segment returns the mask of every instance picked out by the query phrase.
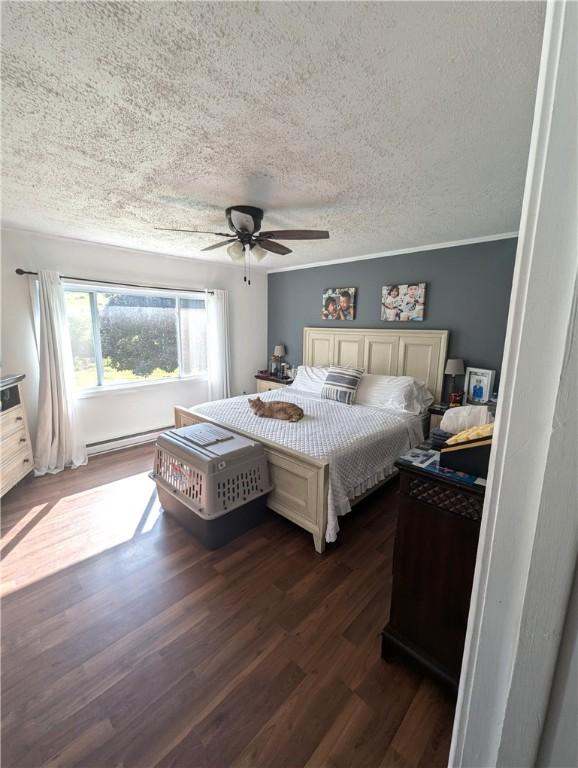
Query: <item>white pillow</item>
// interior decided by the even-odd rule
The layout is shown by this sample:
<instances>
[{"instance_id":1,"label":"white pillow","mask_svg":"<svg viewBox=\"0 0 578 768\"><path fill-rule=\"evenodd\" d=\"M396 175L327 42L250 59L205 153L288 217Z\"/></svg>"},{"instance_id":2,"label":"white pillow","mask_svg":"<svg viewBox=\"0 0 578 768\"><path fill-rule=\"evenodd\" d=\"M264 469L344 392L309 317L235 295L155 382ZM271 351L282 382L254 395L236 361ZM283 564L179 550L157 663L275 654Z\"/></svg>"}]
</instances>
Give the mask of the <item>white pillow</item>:
<instances>
[{"instance_id":1,"label":"white pillow","mask_svg":"<svg viewBox=\"0 0 578 768\"><path fill-rule=\"evenodd\" d=\"M471 427L493 422L493 417L487 406L466 405L449 408L445 413L440 424L440 429L455 434Z\"/></svg>"},{"instance_id":2,"label":"white pillow","mask_svg":"<svg viewBox=\"0 0 578 768\"><path fill-rule=\"evenodd\" d=\"M297 373L291 385L294 389L310 394L321 396L322 390L330 367L323 367L305 366L303 365L298 367Z\"/></svg>"},{"instance_id":3,"label":"white pillow","mask_svg":"<svg viewBox=\"0 0 578 768\"><path fill-rule=\"evenodd\" d=\"M364 374L358 386L355 403L372 407L397 410L416 415L423 413L435 399L422 383L409 376L391 376L371 374Z\"/></svg>"}]
</instances>

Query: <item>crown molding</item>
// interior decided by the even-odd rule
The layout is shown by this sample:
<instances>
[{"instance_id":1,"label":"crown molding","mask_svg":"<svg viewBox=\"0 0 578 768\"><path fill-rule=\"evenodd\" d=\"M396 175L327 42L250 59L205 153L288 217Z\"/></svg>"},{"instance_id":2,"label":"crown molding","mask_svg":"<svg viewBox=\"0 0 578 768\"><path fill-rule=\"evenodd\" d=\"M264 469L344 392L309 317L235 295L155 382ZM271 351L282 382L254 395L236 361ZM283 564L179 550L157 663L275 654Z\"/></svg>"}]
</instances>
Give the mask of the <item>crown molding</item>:
<instances>
[{"instance_id":1,"label":"crown molding","mask_svg":"<svg viewBox=\"0 0 578 768\"><path fill-rule=\"evenodd\" d=\"M391 256L415 253L434 250L514 238L518 237L518 231L471 238L391 250L380 252L315 262L305 264L267 269L266 265L251 264L251 271L268 274L307 269L351 262L375 259ZM0 227L3 231L12 232L57 240L81 243L85 245L99 246L164 258L178 260L182 260L203 265L211 264L216 266L239 271L242 267L236 264L224 262L217 262L176 254L148 250L131 246L126 246L100 241L90 240L62 235L58 235L2 223Z\"/></svg>"},{"instance_id":2,"label":"crown molding","mask_svg":"<svg viewBox=\"0 0 578 768\"><path fill-rule=\"evenodd\" d=\"M519 236L517 231L452 241L411 247L355 256L310 263L306 264L268 269L267 274L307 269L357 261L376 259L391 256L400 255L447 248L515 238Z\"/></svg>"},{"instance_id":3,"label":"crown molding","mask_svg":"<svg viewBox=\"0 0 578 768\"><path fill-rule=\"evenodd\" d=\"M43 232L39 230L28 229L8 224L0 223L0 231L10 232L37 237L61 241L75 242L90 246L102 247L120 250L133 253L137 255L140 254L174 260L180 260L199 265L218 267L240 271L244 268L232 262L216 261L157 251L151 251L143 248L139 248L132 246L124 246L104 241L90 240L69 236ZM266 273L264 267L251 264L251 272L255 271L261 273Z\"/></svg>"}]
</instances>

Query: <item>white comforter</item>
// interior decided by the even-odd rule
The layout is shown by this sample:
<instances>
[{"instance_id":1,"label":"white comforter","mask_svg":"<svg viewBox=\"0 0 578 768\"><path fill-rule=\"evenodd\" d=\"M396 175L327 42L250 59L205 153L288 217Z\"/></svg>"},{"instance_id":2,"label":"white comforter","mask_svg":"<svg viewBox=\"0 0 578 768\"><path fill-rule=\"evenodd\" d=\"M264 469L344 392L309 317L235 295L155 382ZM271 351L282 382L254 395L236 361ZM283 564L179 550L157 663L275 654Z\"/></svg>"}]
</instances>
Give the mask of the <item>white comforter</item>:
<instances>
[{"instance_id":1,"label":"white comforter","mask_svg":"<svg viewBox=\"0 0 578 768\"><path fill-rule=\"evenodd\" d=\"M223 425L249 433L257 439L263 438L320 460L329 460L328 524L326 534L326 542L335 541L339 530L338 518L351 510L351 501L391 474L395 460L423 440L422 418L400 412L357 405L346 405L288 388L266 392L260 395L263 400L283 400L295 403L304 410L305 416L301 421L292 423L275 419L258 418L250 409L247 396L243 396L205 403L190 409L195 413L208 417Z\"/></svg>"}]
</instances>

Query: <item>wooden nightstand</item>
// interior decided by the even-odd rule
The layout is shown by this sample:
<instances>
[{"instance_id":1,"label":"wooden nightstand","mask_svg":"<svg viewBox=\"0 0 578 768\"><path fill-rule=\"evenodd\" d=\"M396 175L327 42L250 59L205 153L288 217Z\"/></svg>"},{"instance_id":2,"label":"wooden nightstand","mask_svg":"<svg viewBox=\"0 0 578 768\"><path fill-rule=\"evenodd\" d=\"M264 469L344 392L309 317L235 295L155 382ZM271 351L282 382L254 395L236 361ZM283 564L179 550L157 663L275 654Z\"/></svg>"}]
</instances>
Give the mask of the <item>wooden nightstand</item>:
<instances>
[{"instance_id":1,"label":"wooden nightstand","mask_svg":"<svg viewBox=\"0 0 578 768\"><path fill-rule=\"evenodd\" d=\"M459 682L485 489L485 485L474 484L471 476L450 478L444 471L428 471L401 460L395 463L400 473L399 509L394 552L392 596L389 622L383 631L382 657L388 661L401 653L420 663L427 670L456 688Z\"/></svg>"},{"instance_id":2,"label":"wooden nightstand","mask_svg":"<svg viewBox=\"0 0 578 768\"><path fill-rule=\"evenodd\" d=\"M293 381L290 379L279 379L278 377L256 374L255 377L257 384L257 393L261 393L276 389L282 389L289 385Z\"/></svg>"}]
</instances>

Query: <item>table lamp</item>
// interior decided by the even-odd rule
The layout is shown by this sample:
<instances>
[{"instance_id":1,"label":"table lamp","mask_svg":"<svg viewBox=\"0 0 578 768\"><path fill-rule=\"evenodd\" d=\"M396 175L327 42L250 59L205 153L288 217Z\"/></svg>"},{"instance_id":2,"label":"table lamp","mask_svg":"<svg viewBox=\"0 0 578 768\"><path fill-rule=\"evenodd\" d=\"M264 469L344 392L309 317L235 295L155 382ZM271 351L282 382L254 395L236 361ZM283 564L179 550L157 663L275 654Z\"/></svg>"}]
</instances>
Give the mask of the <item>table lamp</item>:
<instances>
[{"instance_id":1,"label":"table lamp","mask_svg":"<svg viewBox=\"0 0 578 768\"><path fill-rule=\"evenodd\" d=\"M451 376L451 380L449 396L450 404L459 404L461 401L461 396L464 393L457 393L455 381L456 376L463 375L465 372L463 359L455 358L457 359L448 359L446 365L444 373L447 375Z\"/></svg>"},{"instance_id":2,"label":"table lamp","mask_svg":"<svg viewBox=\"0 0 578 768\"><path fill-rule=\"evenodd\" d=\"M279 344L274 347L272 358L272 374L277 376L281 376L281 360L285 355L285 348L283 344Z\"/></svg>"}]
</instances>

